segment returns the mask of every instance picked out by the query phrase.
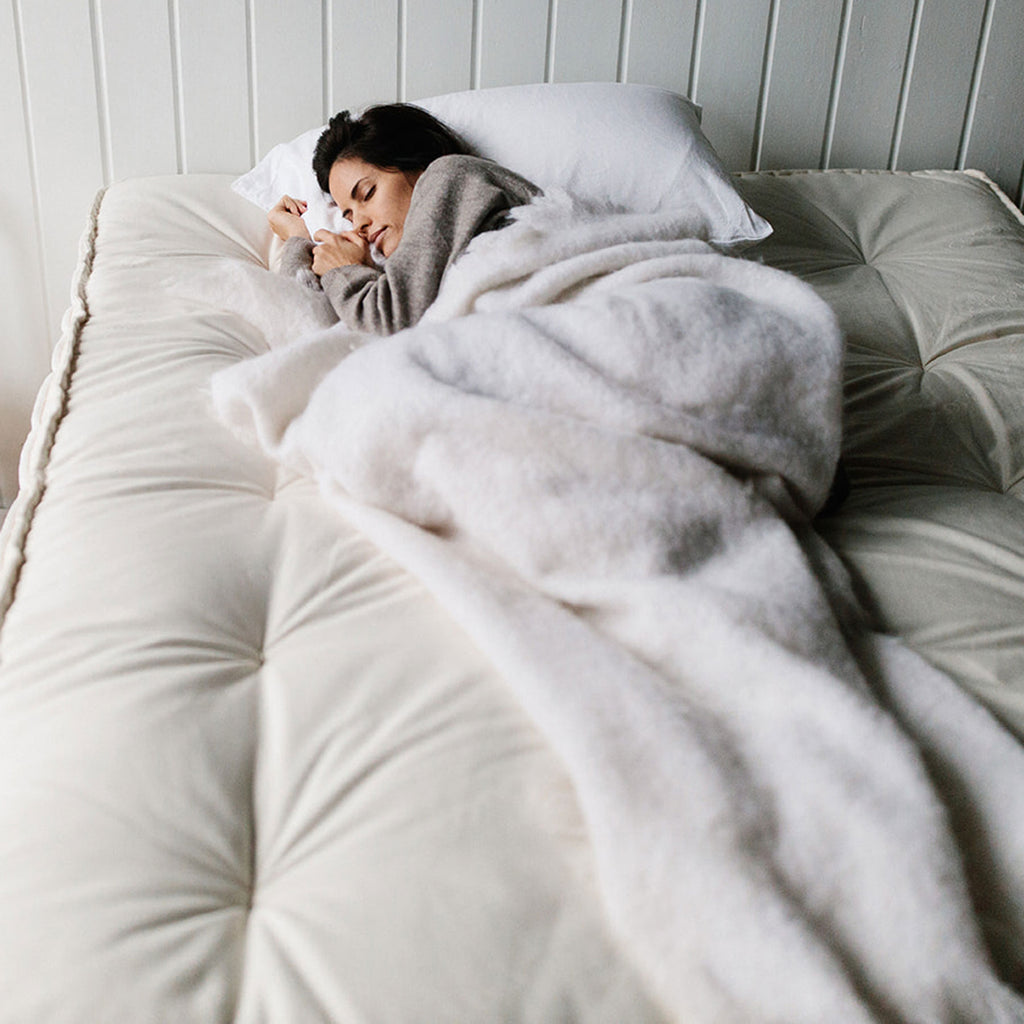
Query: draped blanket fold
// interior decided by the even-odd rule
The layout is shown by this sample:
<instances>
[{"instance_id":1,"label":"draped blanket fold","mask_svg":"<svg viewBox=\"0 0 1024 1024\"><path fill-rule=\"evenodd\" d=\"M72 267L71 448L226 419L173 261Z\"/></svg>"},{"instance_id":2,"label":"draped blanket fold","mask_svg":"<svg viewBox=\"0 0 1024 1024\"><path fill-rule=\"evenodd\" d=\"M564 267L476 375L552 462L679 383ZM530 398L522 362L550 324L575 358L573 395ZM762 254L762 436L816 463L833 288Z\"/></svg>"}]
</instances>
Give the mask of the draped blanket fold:
<instances>
[{"instance_id":1,"label":"draped blanket fold","mask_svg":"<svg viewBox=\"0 0 1024 1024\"><path fill-rule=\"evenodd\" d=\"M640 215L582 209L557 194L522 209L509 227L479 237L449 272L436 303L418 325L388 338L355 337L339 326L305 335L214 376L215 411L233 430L284 463L316 476L327 499L425 583L493 660L569 770L592 841L600 891L611 927L673 1020L689 1022L1024 1022L1024 1006L1009 985L1024 976L1024 761L1016 742L952 683L897 643L865 629L839 564L807 524L827 493L839 446L842 343L833 315L808 285L757 263L723 255L692 237L685 213Z\"/></svg>"}]
</instances>

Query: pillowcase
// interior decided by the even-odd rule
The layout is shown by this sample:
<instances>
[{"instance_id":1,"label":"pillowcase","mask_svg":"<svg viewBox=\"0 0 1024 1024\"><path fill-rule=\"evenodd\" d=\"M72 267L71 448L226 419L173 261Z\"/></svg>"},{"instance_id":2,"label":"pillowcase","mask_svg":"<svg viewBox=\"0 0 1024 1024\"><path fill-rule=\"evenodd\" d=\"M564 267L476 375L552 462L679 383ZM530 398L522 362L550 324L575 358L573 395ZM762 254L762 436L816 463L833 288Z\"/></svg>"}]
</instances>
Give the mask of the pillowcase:
<instances>
[{"instance_id":1,"label":"pillowcase","mask_svg":"<svg viewBox=\"0 0 1024 1024\"><path fill-rule=\"evenodd\" d=\"M771 233L771 226L747 205L700 128L698 108L682 96L656 87L616 83L548 83L473 90L434 97L416 103L450 126L479 154L512 169L544 189L561 188L583 199L642 213L684 208L696 209L702 222L701 237L722 247L756 242ZM335 231L349 228L337 209L320 190L310 166L319 128L271 150L254 169L234 182L235 190L268 211L284 193L307 200L306 222L312 232L323 226Z\"/></svg>"},{"instance_id":2,"label":"pillowcase","mask_svg":"<svg viewBox=\"0 0 1024 1024\"><path fill-rule=\"evenodd\" d=\"M312 168L312 160L317 141L325 126L308 130L289 142L275 145L253 169L233 182L232 187L234 191L269 212L284 194L305 200L308 208L302 216L312 237L317 230L324 229L337 233L351 229L352 224L343 217L331 198L321 190Z\"/></svg>"}]
</instances>

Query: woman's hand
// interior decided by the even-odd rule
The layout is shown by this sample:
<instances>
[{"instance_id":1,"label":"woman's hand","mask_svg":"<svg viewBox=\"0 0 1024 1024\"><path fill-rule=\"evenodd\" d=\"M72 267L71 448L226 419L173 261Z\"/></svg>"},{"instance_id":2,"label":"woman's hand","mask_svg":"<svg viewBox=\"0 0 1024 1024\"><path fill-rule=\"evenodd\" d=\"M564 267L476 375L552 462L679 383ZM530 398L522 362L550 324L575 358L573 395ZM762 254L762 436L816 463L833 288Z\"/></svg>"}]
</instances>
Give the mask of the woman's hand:
<instances>
[{"instance_id":1,"label":"woman's hand","mask_svg":"<svg viewBox=\"0 0 1024 1024\"><path fill-rule=\"evenodd\" d=\"M361 264L375 266L371 256L368 240L357 232L349 231L337 234L321 229L316 232L315 237L316 246L313 250L313 271L319 276L336 267Z\"/></svg>"},{"instance_id":2,"label":"woman's hand","mask_svg":"<svg viewBox=\"0 0 1024 1024\"><path fill-rule=\"evenodd\" d=\"M280 238L286 241L292 237L300 237L310 239L309 231L300 215L305 212L307 205L305 201L284 195L268 213L268 220L273 231Z\"/></svg>"}]
</instances>

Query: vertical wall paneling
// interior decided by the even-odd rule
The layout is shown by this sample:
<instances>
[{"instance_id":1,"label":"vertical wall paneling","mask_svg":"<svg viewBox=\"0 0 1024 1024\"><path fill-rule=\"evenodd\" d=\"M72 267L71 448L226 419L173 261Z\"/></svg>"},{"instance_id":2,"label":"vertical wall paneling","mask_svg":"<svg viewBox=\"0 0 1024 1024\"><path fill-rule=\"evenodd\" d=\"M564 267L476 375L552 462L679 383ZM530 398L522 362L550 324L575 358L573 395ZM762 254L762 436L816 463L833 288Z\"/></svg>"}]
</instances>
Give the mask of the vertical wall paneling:
<instances>
[{"instance_id":1,"label":"vertical wall paneling","mask_svg":"<svg viewBox=\"0 0 1024 1024\"><path fill-rule=\"evenodd\" d=\"M852 0L850 31L839 90L830 160L831 166L883 168L889 166L916 0Z\"/></svg>"},{"instance_id":2,"label":"vertical wall paneling","mask_svg":"<svg viewBox=\"0 0 1024 1024\"><path fill-rule=\"evenodd\" d=\"M549 83L554 81L554 58L557 29L558 0L548 0L548 16L545 57L545 69L544 82Z\"/></svg>"},{"instance_id":3,"label":"vertical wall paneling","mask_svg":"<svg viewBox=\"0 0 1024 1024\"><path fill-rule=\"evenodd\" d=\"M178 173L187 173L188 169L185 146L184 86L181 53L181 37L180 0L168 0L168 17L170 40L170 51L172 82L172 90L175 124L175 144Z\"/></svg>"},{"instance_id":4,"label":"vertical wall paneling","mask_svg":"<svg viewBox=\"0 0 1024 1024\"><path fill-rule=\"evenodd\" d=\"M334 90L334 54L333 13L329 0L321 0L321 65L323 77L321 85L321 99L322 103L320 120L325 123L335 111L335 107L333 94Z\"/></svg>"},{"instance_id":5,"label":"vertical wall paneling","mask_svg":"<svg viewBox=\"0 0 1024 1024\"><path fill-rule=\"evenodd\" d=\"M28 428L33 396L49 365L49 334L47 319L42 256L39 244L39 209L28 98L23 92L19 5L8 3L0 7L0 140L0 183L0 281L4 282L0 308L0 368L0 507L10 504L17 490L17 455Z\"/></svg>"},{"instance_id":6,"label":"vertical wall paneling","mask_svg":"<svg viewBox=\"0 0 1024 1024\"><path fill-rule=\"evenodd\" d=\"M404 102L408 98L407 85L408 20L408 0L398 0L397 20L398 28L396 45L397 49L396 75L397 100Z\"/></svg>"},{"instance_id":7,"label":"vertical wall paneling","mask_svg":"<svg viewBox=\"0 0 1024 1024\"><path fill-rule=\"evenodd\" d=\"M332 78L328 116L342 109L358 109L373 103L392 102L400 97L399 66L404 56L399 46L402 27L400 15L401 0L385 0L371 4L358 0L332 0L329 10L331 49L330 59Z\"/></svg>"},{"instance_id":8,"label":"vertical wall paneling","mask_svg":"<svg viewBox=\"0 0 1024 1024\"><path fill-rule=\"evenodd\" d=\"M669 5L661 0L632 0L628 42L628 58L625 77L627 81L662 87L686 95L690 86L690 69L697 12L697 0L680 0Z\"/></svg>"},{"instance_id":9,"label":"vertical wall paneling","mask_svg":"<svg viewBox=\"0 0 1024 1024\"><path fill-rule=\"evenodd\" d=\"M819 168L830 168L838 113L839 100L849 43L853 6L854 0L843 0L840 23L833 64L833 74L822 144Z\"/></svg>"},{"instance_id":10,"label":"vertical wall paneling","mask_svg":"<svg viewBox=\"0 0 1024 1024\"><path fill-rule=\"evenodd\" d=\"M480 88L482 55L482 35L483 27L482 12L483 0L473 0L472 13L471 71L470 76L470 89L476 89Z\"/></svg>"},{"instance_id":11,"label":"vertical wall paneling","mask_svg":"<svg viewBox=\"0 0 1024 1024\"><path fill-rule=\"evenodd\" d=\"M899 92L890 149L888 168L895 169L898 161L906 115L911 81L914 75L921 27L921 21L924 8L924 0L915 0Z\"/></svg>"},{"instance_id":12,"label":"vertical wall paneling","mask_svg":"<svg viewBox=\"0 0 1024 1024\"><path fill-rule=\"evenodd\" d=\"M981 2L965 4L952 0L929 0L923 7L913 69L909 82L900 143L895 166L906 170L955 166L958 156L962 128L967 112L976 55L982 33L985 4Z\"/></svg>"},{"instance_id":13,"label":"vertical wall paneling","mask_svg":"<svg viewBox=\"0 0 1024 1024\"><path fill-rule=\"evenodd\" d=\"M256 21L255 7L258 0L245 0L246 52L246 65L247 81L246 92L249 102L248 122L250 159L254 165L260 153L260 146L258 136L259 108L259 97L257 87L257 64Z\"/></svg>"},{"instance_id":14,"label":"vertical wall paneling","mask_svg":"<svg viewBox=\"0 0 1024 1024\"><path fill-rule=\"evenodd\" d=\"M622 0L558 0L552 72L554 82L588 81L615 81L618 73L620 32L622 27Z\"/></svg>"},{"instance_id":15,"label":"vertical wall paneling","mask_svg":"<svg viewBox=\"0 0 1024 1024\"><path fill-rule=\"evenodd\" d=\"M89 4L83 0L55 0L51 3L20 3L24 68L28 91L39 204L40 243L47 270L45 284L51 344L56 338L61 318L69 302L69 286L77 259L78 246L95 194L105 184L100 133Z\"/></svg>"},{"instance_id":16,"label":"vertical wall paneling","mask_svg":"<svg viewBox=\"0 0 1024 1024\"><path fill-rule=\"evenodd\" d=\"M970 87L957 156L956 168L964 169L967 149L969 145L977 104L988 44L991 36L991 30L995 8L995 0L985 0L985 8L972 71Z\"/></svg>"},{"instance_id":17,"label":"vertical wall paneling","mask_svg":"<svg viewBox=\"0 0 1024 1024\"><path fill-rule=\"evenodd\" d=\"M778 27L779 13L781 0L770 0L760 84L754 133L750 159L750 167L755 170L760 169L761 165L767 108L772 76Z\"/></svg>"},{"instance_id":18,"label":"vertical wall paneling","mask_svg":"<svg viewBox=\"0 0 1024 1024\"><path fill-rule=\"evenodd\" d=\"M704 28L706 21L706 0L696 0L695 16L687 95L696 103L701 104L698 93L703 48Z\"/></svg>"},{"instance_id":19,"label":"vertical wall paneling","mask_svg":"<svg viewBox=\"0 0 1024 1024\"><path fill-rule=\"evenodd\" d=\"M1024 51L1024 0L997 0L992 11L991 30L981 70L972 127L964 155L965 166L981 168L1020 204L1020 185L1024 152L1024 75L1021 71L1021 56Z\"/></svg>"},{"instance_id":20,"label":"vertical wall paneling","mask_svg":"<svg viewBox=\"0 0 1024 1024\"><path fill-rule=\"evenodd\" d=\"M109 177L113 179L147 175L176 173L178 169L176 142L171 32L167 0L94 0L96 15L94 51L101 68L96 78L103 86L98 90L105 113L109 152Z\"/></svg>"},{"instance_id":21,"label":"vertical wall paneling","mask_svg":"<svg viewBox=\"0 0 1024 1024\"><path fill-rule=\"evenodd\" d=\"M103 28L100 12L101 0L89 0L90 34L92 45L93 68L97 103L97 128L100 148L101 162L104 183L109 183L112 179L112 150L110 130L110 113L107 83Z\"/></svg>"},{"instance_id":22,"label":"vertical wall paneling","mask_svg":"<svg viewBox=\"0 0 1024 1024\"><path fill-rule=\"evenodd\" d=\"M633 11L633 0L622 0L621 11L618 55L616 81L623 82L628 80L629 53L631 42L631 31Z\"/></svg>"},{"instance_id":23,"label":"vertical wall paneling","mask_svg":"<svg viewBox=\"0 0 1024 1024\"><path fill-rule=\"evenodd\" d=\"M769 24L770 0L708 0L701 49L698 101L704 108L702 124L706 133L727 166L735 170L748 170L754 143L762 84L762 67Z\"/></svg>"},{"instance_id":24,"label":"vertical wall paneling","mask_svg":"<svg viewBox=\"0 0 1024 1024\"><path fill-rule=\"evenodd\" d=\"M469 89L472 83L473 49L473 0L406 0L406 53L405 82L406 98L410 100Z\"/></svg>"},{"instance_id":25,"label":"vertical wall paneling","mask_svg":"<svg viewBox=\"0 0 1024 1024\"><path fill-rule=\"evenodd\" d=\"M181 102L185 163L189 173L247 170L255 156L252 147L252 120L249 43L249 20L246 0L219 0L215 3L195 0L178 0L182 91Z\"/></svg>"},{"instance_id":26,"label":"vertical wall paneling","mask_svg":"<svg viewBox=\"0 0 1024 1024\"><path fill-rule=\"evenodd\" d=\"M760 159L761 168L818 167L826 131L838 43L841 35L843 6L842 0L785 0L780 4L769 88L765 103Z\"/></svg>"},{"instance_id":27,"label":"vertical wall paneling","mask_svg":"<svg viewBox=\"0 0 1024 1024\"><path fill-rule=\"evenodd\" d=\"M286 5L274 0L255 0L252 10L254 54L253 58L256 104L255 135L257 159L276 145L323 121L324 50L322 44L323 14L321 0L292 0Z\"/></svg>"},{"instance_id":28,"label":"vertical wall paneling","mask_svg":"<svg viewBox=\"0 0 1024 1024\"><path fill-rule=\"evenodd\" d=\"M480 43L480 87L488 87L530 83L544 80L546 68L548 22L550 0L483 0L481 8Z\"/></svg>"}]
</instances>

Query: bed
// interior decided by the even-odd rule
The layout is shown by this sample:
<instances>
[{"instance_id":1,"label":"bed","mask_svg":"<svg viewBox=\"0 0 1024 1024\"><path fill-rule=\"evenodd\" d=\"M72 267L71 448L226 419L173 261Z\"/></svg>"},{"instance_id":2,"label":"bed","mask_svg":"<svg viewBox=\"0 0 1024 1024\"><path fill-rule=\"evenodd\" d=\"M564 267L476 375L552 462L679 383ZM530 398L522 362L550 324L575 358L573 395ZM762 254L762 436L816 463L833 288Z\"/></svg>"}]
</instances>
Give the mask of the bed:
<instances>
[{"instance_id":1,"label":"bed","mask_svg":"<svg viewBox=\"0 0 1024 1024\"><path fill-rule=\"evenodd\" d=\"M65 325L21 460L21 488L0 539L0 907L0 1020L13 1024L99 1021L292 1022L772 1020L783 1005L791 1020L907 1020L916 994L894 966L891 994L847 962L850 993L803 986L802 963L774 959L730 920L726 895L711 893L723 919L686 929L690 960L652 966L663 946L630 941L647 923L608 916L608 877L575 776L466 617L453 616L442 592L400 558L407 527L326 499L314 476L231 433L211 409L211 378L264 354L276 325L246 316L247 287L274 256L264 214L219 174L120 181L99 195L83 241ZM741 175L739 193L775 230L727 258L755 273L774 266L804 279L835 313L844 343L842 459L850 494L813 525L839 556L872 631L902 637L898 654L940 669L917 712L918 740L968 874L969 899L990 977L951 975L926 996L937 1020L1021 1020L1024 868L1020 837L1020 740L1024 738L1024 443L1024 222L994 185L978 173L811 171ZM945 728L950 706L970 734L966 769L927 730ZM908 938L938 963L949 937L913 931ZM185 284L225 275L232 301ZM720 960L693 952L713 930ZM663 878L646 862L632 878Z\"/></svg>"}]
</instances>

